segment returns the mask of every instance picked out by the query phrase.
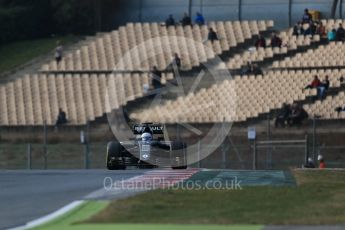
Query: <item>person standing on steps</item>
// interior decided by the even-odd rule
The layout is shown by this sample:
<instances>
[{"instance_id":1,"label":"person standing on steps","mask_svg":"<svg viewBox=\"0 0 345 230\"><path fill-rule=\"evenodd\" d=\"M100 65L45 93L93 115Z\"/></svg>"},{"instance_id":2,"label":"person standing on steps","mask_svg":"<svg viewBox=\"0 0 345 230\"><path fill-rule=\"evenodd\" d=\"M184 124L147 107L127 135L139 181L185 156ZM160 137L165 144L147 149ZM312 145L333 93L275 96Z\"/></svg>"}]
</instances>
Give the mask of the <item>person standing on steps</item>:
<instances>
[{"instance_id":1,"label":"person standing on steps","mask_svg":"<svg viewBox=\"0 0 345 230\"><path fill-rule=\"evenodd\" d=\"M218 40L218 36L217 33L212 29L214 28L209 28L209 31L207 40L211 41L212 43L217 40Z\"/></svg>"},{"instance_id":2,"label":"person standing on steps","mask_svg":"<svg viewBox=\"0 0 345 230\"><path fill-rule=\"evenodd\" d=\"M59 108L59 113L57 119L56 124L55 126L57 127L61 125L67 124L68 121L67 120L66 113L61 109L63 108Z\"/></svg>"},{"instance_id":3,"label":"person standing on steps","mask_svg":"<svg viewBox=\"0 0 345 230\"><path fill-rule=\"evenodd\" d=\"M166 18L165 24L167 27L170 26L175 26L175 19L174 19L172 14L171 13L167 19Z\"/></svg>"},{"instance_id":4,"label":"person standing on steps","mask_svg":"<svg viewBox=\"0 0 345 230\"><path fill-rule=\"evenodd\" d=\"M171 64L173 66L171 67L176 67L178 71L179 70L181 69L182 62L181 64L181 59L178 54L179 53L175 53Z\"/></svg>"},{"instance_id":5,"label":"person standing on steps","mask_svg":"<svg viewBox=\"0 0 345 230\"><path fill-rule=\"evenodd\" d=\"M345 40L345 29L343 27L342 23L340 23L338 28L336 32L336 41L341 41L341 42Z\"/></svg>"},{"instance_id":6,"label":"person standing on steps","mask_svg":"<svg viewBox=\"0 0 345 230\"><path fill-rule=\"evenodd\" d=\"M196 13L195 24L196 24L200 26L205 24L205 20L202 14L198 12Z\"/></svg>"},{"instance_id":7,"label":"person standing on steps","mask_svg":"<svg viewBox=\"0 0 345 230\"><path fill-rule=\"evenodd\" d=\"M57 41L56 45L57 43L57 45L55 49L55 59L58 65L61 61L63 56L63 47L61 43L61 41Z\"/></svg>"},{"instance_id":8,"label":"person standing on steps","mask_svg":"<svg viewBox=\"0 0 345 230\"><path fill-rule=\"evenodd\" d=\"M185 12L184 16L181 21L182 26L187 26L192 25L191 17L186 13Z\"/></svg>"},{"instance_id":9,"label":"person standing on steps","mask_svg":"<svg viewBox=\"0 0 345 230\"><path fill-rule=\"evenodd\" d=\"M306 8L304 11L304 13L302 19L302 23L305 24L310 24L308 23L312 22L312 15L310 14L308 9Z\"/></svg>"}]
</instances>

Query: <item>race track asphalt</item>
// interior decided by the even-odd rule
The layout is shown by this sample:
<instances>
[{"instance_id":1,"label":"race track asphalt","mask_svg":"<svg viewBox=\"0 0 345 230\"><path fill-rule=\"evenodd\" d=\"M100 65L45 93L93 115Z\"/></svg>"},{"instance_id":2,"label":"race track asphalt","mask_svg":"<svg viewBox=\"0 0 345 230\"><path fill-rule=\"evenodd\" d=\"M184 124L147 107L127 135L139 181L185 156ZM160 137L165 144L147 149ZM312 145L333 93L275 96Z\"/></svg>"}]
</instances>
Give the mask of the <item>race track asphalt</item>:
<instances>
[{"instance_id":1,"label":"race track asphalt","mask_svg":"<svg viewBox=\"0 0 345 230\"><path fill-rule=\"evenodd\" d=\"M113 181L131 178L143 174L144 170L111 171L103 170L46 170L44 171L0 171L0 229L7 229L23 225L30 221L51 213L73 201L82 199L89 194L104 187L103 182L105 177L111 177Z\"/></svg>"}]
</instances>

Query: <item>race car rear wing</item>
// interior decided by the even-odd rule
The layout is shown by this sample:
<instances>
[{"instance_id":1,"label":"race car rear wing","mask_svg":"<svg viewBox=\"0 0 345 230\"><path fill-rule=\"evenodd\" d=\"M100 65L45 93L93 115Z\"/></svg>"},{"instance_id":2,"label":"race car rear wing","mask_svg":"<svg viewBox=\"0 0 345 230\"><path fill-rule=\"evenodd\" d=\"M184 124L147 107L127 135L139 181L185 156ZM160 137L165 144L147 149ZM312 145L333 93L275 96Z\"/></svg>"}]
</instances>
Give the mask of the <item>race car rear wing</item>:
<instances>
[{"instance_id":1,"label":"race car rear wing","mask_svg":"<svg viewBox=\"0 0 345 230\"><path fill-rule=\"evenodd\" d=\"M133 126L133 133L136 135L142 134L144 132L145 128L149 128L151 130L152 134L163 134L164 130L164 126L160 124L152 124L146 123L148 124L138 124Z\"/></svg>"}]
</instances>

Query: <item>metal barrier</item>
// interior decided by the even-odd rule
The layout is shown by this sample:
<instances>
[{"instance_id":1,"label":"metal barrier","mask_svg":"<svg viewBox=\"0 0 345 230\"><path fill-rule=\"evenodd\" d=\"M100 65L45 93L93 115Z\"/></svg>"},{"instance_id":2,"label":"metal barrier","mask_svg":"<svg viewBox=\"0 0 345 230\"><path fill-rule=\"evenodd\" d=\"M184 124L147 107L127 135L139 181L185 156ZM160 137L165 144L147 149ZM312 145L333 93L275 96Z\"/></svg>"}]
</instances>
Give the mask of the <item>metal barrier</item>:
<instances>
[{"instance_id":1,"label":"metal barrier","mask_svg":"<svg viewBox=\"0 0 345 230\"><path fill-rule=\"evenodd\" d=\"M287 148L292 148L290 147L297 148L304 148L305 150L305 163L306 165L309 156L308 141L308 135L306 135L304 140L274 140L258 141L254 140L253 143L253 170L257 170L257 160L258 156L257 151L258 148L270 148L274 147Z\"/></svg>"}]
</instances>

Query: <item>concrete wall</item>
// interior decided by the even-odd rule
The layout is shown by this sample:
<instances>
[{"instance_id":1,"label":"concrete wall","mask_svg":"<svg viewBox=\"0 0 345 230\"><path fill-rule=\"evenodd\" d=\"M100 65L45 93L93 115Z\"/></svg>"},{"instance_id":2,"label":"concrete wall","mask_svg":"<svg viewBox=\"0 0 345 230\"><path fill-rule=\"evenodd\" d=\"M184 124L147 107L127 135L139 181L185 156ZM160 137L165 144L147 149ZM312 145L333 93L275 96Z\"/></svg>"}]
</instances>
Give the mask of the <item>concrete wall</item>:
<instances>
[{"instance_id":1,"label":"concrete wall","mask_svg":"<svg viewBox=\"0 0 345 230\"><path fill-rule=\"evenodd\" d=\"M275 25L280 28L287 28L289 23L288 10L288 0L262 0L258 1L254 0L242 0L242 19L251 20L265 19L266 20L271 19L275 21ZM303 10L299 10L299 14L303 14Z\"/></svg>"},{"instance_id":2,"label":"concrete wall","mask_svg":"<svg viewBox=\"0 0 345 230\"><path fill-rule=\"evenodd\" d=\"M196 12L202 12L207 20L238 20L240 16L244 20L273 19L276 23L276 27L279 29L287 28L289 25L289 0L192 0L192 16L194 17ZM180 20L184 12L188 12L188 0L117 0L114 4L114 9L107 9L107 14L104 18L111 27L106 29L114 29L121 25L123 25L127 22L143 22L164 21L169 14L173 14L176 20ZM291 23L293 24L302 18L303 10L306 8L313 9L321 11L322 17L325 18L330 17L332 2L331 0L292 0L291 15ZM345 0L343 6L343 14L345 17ZM339 17L339 5L336 16Z\"/></svg>"},{"instance_id":3,"label":"concrete wall","mask_svg":"<svg viewBox=\"0 0 345 230\"><path fill-rule=\"evenodd\" d=\"M332 0L308 0L310 1L304 0L293 0L292 11L292 18L293 18L295 22L301 18L301 13L298 12L306 8L321 11L321 15L323 18L327 18L331 17ZM312 2L312 4L310 3L308 2Z\"/></svg>"},{"instance_id":4,"label":"concrete wall","mask_svg":"<svg viewBox=\"0 0 345 230\"><path fill-rule=\"evenodd\" d=\"M176 20L181 18L184 12L186 12L188 8L188 1L184 0L173 0L173 7L171 1L162 0L141 0L143 1L142 10L142 21L164 21L167 17L168 14L173 14Z\"/></svg>"}]
</instances>

